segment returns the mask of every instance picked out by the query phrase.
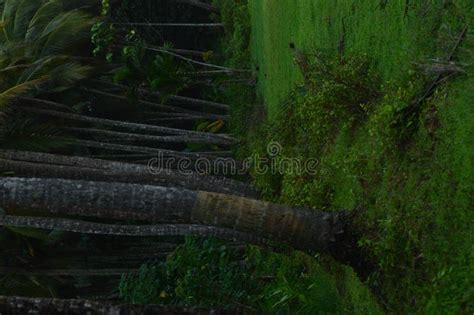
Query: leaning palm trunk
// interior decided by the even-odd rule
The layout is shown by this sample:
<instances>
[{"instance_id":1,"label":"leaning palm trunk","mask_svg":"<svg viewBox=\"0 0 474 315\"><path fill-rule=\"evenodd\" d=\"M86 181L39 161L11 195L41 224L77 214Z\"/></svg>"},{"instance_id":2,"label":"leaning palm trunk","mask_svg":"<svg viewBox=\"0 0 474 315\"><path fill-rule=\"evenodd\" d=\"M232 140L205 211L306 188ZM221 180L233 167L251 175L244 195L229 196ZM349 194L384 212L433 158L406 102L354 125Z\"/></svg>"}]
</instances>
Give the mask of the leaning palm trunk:
<instances>
[{"instance_id":1,"label":"leaning palm trunk","mask_svg":"<svg viewBox=\"0 0 474 315\"><path fill-rule=\"evenodd\" d=\"M84 134L97 135L102 136L113 137L127 141L152 141L156 143L165 143L188 144L195 144L222 145L222 141L214 139L204 138L199 137L179 136L159 136L140 134L119 132L100 129L90 128L79 128L71 127L69 128L64 128L64 130Z\"/></svg>"},{"instance_id":2,"label":"leaning palm trunk","mask_svg":"<svg viewBox=\"0 0 474 315\"><path fill-rule=\"evenodd\" d=\"M12 275L14 274L28 276L59 276L82 277L98 277L120 276L127 273L132 273L137 271L137 269L124 269L120 268L108 269L32 269L10 268L0 267L0 275L6 275L4 274Z\"/></svg>"},{"instance_id":3,"label":"leaning palm trunk","mask_svg":"<svg viewBox=\"0 0 474 315\"><path fill-rule=\"evenodd\" d=\"M192 50L186 49L182 49L170 48L162 46L156 46L148 45L144 47L144 48L152 51L156 49L165 49L177 54L179 54L185 56L198 57L196 58L204 59L203 56L204 56L209 52L203 51Z\"/></svg>"},{"instance_id":4,"label":"leaning palm trunk","mask_svg":"<svg viewBox=\"0 0 474 315\"><path fill-rule=\"evenodd\" d=\"M219 13L219 9L217 7L207 3L197 0L175 0L178 2L184 3L199 8L215 13Z\"/></svg>"},{"instance_id":5,"label":"leaning palm trunk","mask_svg":"<svg viewBox=\"0 0 474 315\"><path fill-rule=\"evenodd\" d=\"M184 117L165 118L161 118L149 119L145 122L154 123L159 123L176 124L180 125L180 124L188 122L195 122L199 120L200 120L200 118L195 116L182 116Z\"/></svg>"},{"instance_id":6,"label":"leaning palm trunk","mask_svg":"<svg viewBox=\"0 0 474 315\"><path fill-rule=\"evenodd\" d=\"M287 242L299 249L331 253L337 259L346 259L345 255L351 253L354 248L352 243L349 217L344 213L326 212L291 208L276 204L235 196L176 188L130 184L93 182L56 179L18 178L2 178L0 182L0 204L5 208L37 210L60 215L68 215L127 220L141 220L149 222L195 224L206 225L229 229L267 239Z\"/></svg>"},{"instance_id":7,"label":"leaning palm trunk","mask_svg":"<svg viewBox=\"0 0 474 315\"><path fill-rule=\"evenodd\" d=\"M217 28L220 29L224 27L225 26L221 23L158 23L136 22L130 22L118 23L116 22L111 24L115 25L119 25L140 26L147 26L152 27L156 26L163 27L174 27L195 28L209 28L213 29Z\"/></svg>"},{"instance_id":8,"label":"leaning palm trunk","mask_svg":"<svg viewBox=\"0 0 474 315\"><path fill-rule=\"evenodd\" d=\"M198 0L174 0L175 2L187 4L193 6L197 8L199 8L215 13L219 14L219 8L211 4ZM116 5L119 0L113 0L109 2L111 3L110 4Z\"/></svg>"},{"instance_id":9,"label":"leaning palm trunk","mask_svg":"<svg viewBox=\"0 0 474 315\"><path fill-rule=\"evenodd\" d=\"M226 67L208 63L202 62L197 61L189 58L187 58L179 54L177 54L165 49L155 48L157 49L148 49L158 52L170 55L187 62L191 64L194 64L199 65L205 67L217 69L227 71L227 73L231 74L238 73L249 73L249 75L252 71L248 69L238 69Z\"/></svg>"},{"instance_id":10,"label":"leaning palm trunk","mask_svg":"<svg viewBox=\"0 0 474 315\"><path fill-rule=\"evenodd\" d=\"M57 218L24 217L14 216L0 216L0 226L22 227L64 231L87 234L110 235L143 237L154 236L185 236L190 235L202 237L216 237L225 240L236 242L236 241L254 244L263 244L268 243L262 238L256 237L250 234L243 233L230 229L190 224L135 225L102 224L83 221ZM4 272L0 269L0 274Z\"/></svg>"},{"instance_id":11,"label":"leaning palm trunk","mask_svg":"<svg viewBox=\"0 0 474 315\"><path fill-rule=\"evenodd\" d=\"M14 315L35 314L59 315L61 314L75 315L90 314L109 314L130 315L153 314L219 314L224 313L217 310L207 310L195 308L185 308L173 306L149 305L129 305L125 304L115 305L109 302L100 302L89 300L85 300L34 298L16 297L0 296L0 314Z\"/></svg>"},{"instance_id":12,"label":"leaning palm trunk","mask_svg":"<svg viewBox=\"0 0 474 315\"><path fill-rule=\"evenodd\" d=\"M164 99L165 98L169 100L174 101L185 104L200 106L204 106L218 109L227 111L231 108L229 105L211 101L200 99L181 96L175 95L164 95L158 91L150 91L146 89L139 88L138 92L145 96L156 97L160 99ZM113 88L124 90L128 89L128 87L123 85L105 81L99 80L92 80L92 83L106 85Z\"/></svg>"},{"instance_id":13,"label":"leaning palm trunk","mask_svg":"<svg viewBox=\"0 0 474 315\"><path fill-rule=\"evenodd\" d=\"M177 160L183 160L188 159L193 160L202 159L208 161L213 161L219 157L212 155L209 151L205 154L190 152L184 152L153 148L147 147L127 145L122 145L110 143L93 141L85 140L79 140L75 139L73 143L74 145L92 148L125 152L138 153L150 154L154 154L157 156L167 158L173 158ZM232 160L231 162L236 165L238 161Z\"/></svg>"},{"instance_id":14,"label":"leaning palm trunk","mask_svg":"<svg viewBox=\"0 0 474 315\"><path fill-rule=\"evenodd\" d=\"M165 105L142 100L137 100L138 103L144 106L157 109L162 110L169 112L173 112L186 114L195 116L199 116L203 119L216 120L221 120L225 121L229 120L229 115L220 115L212 114L184 109L178 107ZM84 88L80 90L87 91L94 94L103 96L105 97L119 99L127 102L130 100L126 96L109 93L102 91L90 88L86 89Z\"/></svg>"},{"instance_id":15,"label":"leaning palm trunk","mask_svg":"<svg viewBox=\"0 0 474 315\"><path fill-rule=\"evenodd\" d=\"M159 164L141 165L116 162L80 157L73 157L33 152L11 151L0 150L0 170L14 172L16 176L24 176L44 178L56 178L111 182L120 182L163 186L168 187L179 187L192 190L198 190L256 198L259 194L247 184L237 181L221 177L203 176L190 172L184 173L162 168Z\"/></svg>"},{"instance_id":16,"label":"leaning palm trunk","mask_svg":"<svg viewBox=\"0 0 474 315\"><path fill-rule=\"evenodd\" d=\"M93 124L97 124L102 126L125 129L137 132L145 132L172 135L176 135L189 136L191 140L195 138L208 139L212 139L216 142L222 145L236 143L236 139L225 135L215 134L167 127L126 122L110 120L75 114L66 113L57 111L38 109L30 107L20 107L31 113L35 113L69 120Z\"/></svg>"}]
</instances>

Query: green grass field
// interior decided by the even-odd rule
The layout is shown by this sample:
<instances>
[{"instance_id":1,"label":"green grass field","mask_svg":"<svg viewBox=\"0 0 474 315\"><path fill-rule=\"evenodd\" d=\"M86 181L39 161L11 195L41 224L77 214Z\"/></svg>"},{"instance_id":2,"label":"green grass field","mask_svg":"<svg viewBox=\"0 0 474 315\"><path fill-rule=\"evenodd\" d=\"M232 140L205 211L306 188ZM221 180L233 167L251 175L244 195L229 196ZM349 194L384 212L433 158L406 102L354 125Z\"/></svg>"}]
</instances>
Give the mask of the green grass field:
<instances>
[{"instance_id":1,"label":"green grass field","mask_svg":"<svg viewBox=\"0 0 474 315\"><path fill-rule=\"evenodd\" d=\"M265 100L271 115L278 111L279 106L296 83L300 82L301 76L297 67L293 61L294 53L290 47L290 43L294 43L295 47L303 51L319 49L334 53L338 51L345 27L345 52L349 54L355 52L366 52L377 62L378 68L386 80L401 81L406 79L412 67L412 62L437 55L437 48L433 33L440 25L443 14L443 1L433 1L420 18L420 5L406 6L406 0L385 1L369 0L363 1L343 0L335 1L313 0L249 0L252 28L252 48L254 64L260 66L259 77L259 91ZM470 10L470 1L456 1L458 6L463 6ZM427 1L415 1L416 5Z\"/></svg>"},{"instance_id":2,"label":"green grass field","mask_svg":"<svg viewBox=\"0 0 474 315\"><path fill-rule=\"evenodd\" d=\"M361 223L364 236L360 244L370 252L377 264L377 270L368 282L387 310L399 313L455 314L472 312L474 296L474 236L473 231L474 213L474 4L471 0L435 1L375 0L358 1L348 0L249 0L252 61L255 68L259 67L257 90L265 105L268 116L250 142L250 151L260 153L268 141L280 141L288 155L304 158L319 158L319 176L256 176L256 183L271 199L288 204L329 209L368 209ZM374 101L366 118L355 123L336 116L332 122L317 117L317 123L330 125L333 132L320 139L317 126L312 128L304 113L310 117L318 107L309 101L299 101L290 92L303 82L303 76L295 62L295 50L289 46L293 43L297 51L310 54L317 49L333 56L341 52L346 56L366 54L380 77L382 98ZM453 59L465 72L438 86L434 95L422 102L416 115L408 118L399 116L412 100L423 91L433 75L427 75L415 64L432 64L435 58L446 58L456 45L457 39L467 25L468 31ZM300 120L288 121L285 111L287 102L303 113Z\"/></svg>"}]
</instances>

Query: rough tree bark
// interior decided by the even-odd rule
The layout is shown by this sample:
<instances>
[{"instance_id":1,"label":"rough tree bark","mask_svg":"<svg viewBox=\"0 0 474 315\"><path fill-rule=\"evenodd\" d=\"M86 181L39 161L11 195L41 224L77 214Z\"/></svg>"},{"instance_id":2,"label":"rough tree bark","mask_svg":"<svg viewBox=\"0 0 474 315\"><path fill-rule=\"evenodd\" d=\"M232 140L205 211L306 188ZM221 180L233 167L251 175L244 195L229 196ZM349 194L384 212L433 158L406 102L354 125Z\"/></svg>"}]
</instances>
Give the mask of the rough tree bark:
<instances>
[{"instance_id":1,"label":"rough tree bark","mask_svg":"<svg viewBox=\"0 0 474 315\"><path fill-rule=\"evenodd\" d=\"M16 297L0 296L0 314L17 315L23 315L27 314L34 315L61 315L65 314L72 315L81 315L85 314L98 315L144 315L167 314L228 314L229 310L223 311L215 309L209 310L194 308L184 308L173 306L149 305L130 305L124 304L116 305L109 302L100 302L89 300L71 300L38 298L32 298ZM236 311L232 311L232 314L241 314L241 312Z\"/></svg>"},{"instance_id":2,"label":"rough tree bark","mask_svg":"<svg viewBox=\"0 0 474 315\"><path fill-rule=\"evenodd\" d=\"M202 237L216 237L225 240L235 242L243 242L253 244L267 244L266 240L246 233L242 233L231 229L222 228L192 224L172 224L150 225L126 225L106 224L83 221L58 218L28 217L3 215L5 216L0 216L0 226L5 226L35 228L51 230L65 231L77 233L104 235L111 235L143 237L148 236L185 236L190 235Z\"/></svg>"},{"instance_id":3,"label":"rough tree bark","mask_svg":"<svg viewBox=\"0 0 474 315\"><path fill-rule=\"evenodd\" d=\"M217 28L219 29L224 27L225 26L221 23L156 23L136 22L131 22L127 23L113 23L111 24L118 25L143 26L150 26L171 27L177 27L196 28L213 28L211 29Z\"/></svg>"},{"instance_id":4,"label":"rough tree bark","mask_svg":"<svg viewBox=\"0 0 474 315\"><path fill-rule=\"evenodd\" d=\"M165 157L170 157L178 159L205 159L211 161L215 160L219 156L211 155L209 151L205 154L197 152L174 151L170 150L153 148L140 146L124 145L86 140L79 140L75 139L71 144L85 147L124 152L154 154L158 156ZM237 161L233 161L233 163L237 164Z\"/></svg>"},{"instance_id":5,"label":"rough tree bark","mask_svg":"<svg viewBox=\"0 0 474 315\"><path fill-rule=\"evenodd\" d=\"M136 272L138 269L120 269L116 268L112 269L51 269L33 269L11 268L0 267L0 275L11 274L18 274L30 276L71 276L75 277L78 276L97 277L120 276L124 274L129 273Z\"/></svg>"},{"instance_id":6,"label":"rough tree bark","mask_svg":"<svg viewBox=\"0 0 474 315\"><path fill-rule=\"evenodd\" d=\"M199 8L215 13L219 14L219 9L216 7L210 4L197 0L175 0L178 2L184 3Z\"/></svg>"},{"instance_id":7,"label":"rough tree bark","mask_svg":"<svg viewBox=\"0 0 474 315\"><path fill-rule=\"evenodd\" d=\"M212 139L216 141L220 140L221 145L236 143L236 139L230 137L217 134L207 133L166 127L133 123L104 119L81 115L67 113L49 110L38 109L29 107L21 107L29 112L61 118L74 121L78 121L88 123L117 128L121 128L141 132L159 133L163 134L176 135L189 136L190 140L198 137L204 139Z\"/></svg>"},{"instance_id":8,"label":"rough tree bark","mask_svg":"<svg viewBox=\"0 0 474 315\"><path fill-rule=\"evenodd\" d=\"M100 129L90 128L76 128L73 127L69 128L64 128L65 130L80 133L87 134L100 135L105 136L114 137L126 140L147 141L152 141L160 143L196 144L208 144L223 145L221 139L207 138L184 136L160 136L141 134L119 132Z\"/></svg>"},{"instance_id":9,"label":"rough tree bark","mask_svg":"<svg viewBox=\"0 0 474 315\"><path fill-rule=\"evenodd\" d=\"M226 71L230 74L243 73L251 73L252 71L248 69L240 69L230 68L213 64L202 62L197 61L172 52L168 50L162 49L156 48L158 49L153 49L154 51L159 52L170 55L187 62L191 64L194 64L199 65L205 67L217 69Z\"/></svg>"},{"instance_id":10,"label":"rough tree bark","mask_svg":"<svg viewBox=\"0 0 474 315\"><path fill-rule=\"evenodd\" d=\"M0 170L14 172L16 176L22 176L46 178L59 178L98 181L131 183L163 186L168 187L180 187L192 190L198 190L258 198L258 192L245 183L221 177L199 175L189 172L184 173L167 169L162 169L152 165L151 168L147 166L80 157L74 157L32 152L0 150Z\"/></svg>"},{"instance_id":11,"label":"rough tree bark","mask_svg":"<svg viewBox=\"0 0 474 315\"><path fill-rule=\"evenodd\" d=\"M6 209L27 209L47 212L60 215L73 215L111 219L134 220L143 220L149 222L198 224L226 228L264 238L288 242L295 248L310 251L326 252L343 261L353 257L346 257L354 252L350 217L346 213L326 212L302 209L296 209L252 199L221 194L175 188L130 184L93 182L55 179L19 178L1 178L0 183L0 204Z\"/></svg>"},{"instance_id":12,"label":"rough tree bark","mask_svg":"<svg viewBox=\"0 0 474 315\"><path fill-rule=\"evenodd\" d=\"M165 96L168 100L175 101L181 103L215 108L221 110L228 111L230 110L230 106L226 104L219 103L211 101L193 98L175 95L164 95L158 91L151 91L144 89L138 89L138 92L145 96L151 96L156 97L162 100ZM106 85L110 87L122 90L127 90L128 88L127 86L110 82L99 80L94 80L91 82Z\"/></svg>"},{"instance_id":13,"label":"rough tree bark","mask_svg":"<svg viewBox=\"0 0 474 315\"><path fill-rule=\"evenodd\" d=\"M194 111L178 107L165 105L151 102L142 100L137 100L138 103L151 108L156 108L160 110L164 110L170 112L182 113L200 117L203 119L228 121L230 116L226 115L222 115L206 113L198 111ZM130 101L126 96L109 93L105 92L95 89L87 88L83 88L82 90L90 92L94 94L101 95L106 97L118 99L129 102Z\"/></svg>"},{"instance_id":14,"label":"rough tree bark","mask_svg":"<svg viewBox=\"0 0 474 315\"><path fill-rule=\"evenodd\" d=\"M173 0L179 3L183 3L186 4L199 8L218 14L220 13L220 10L215 6L211 4L207 3L203 1L197 0ZM121 0L111 0L110 3L115 5L116 4Z\"/></svg>"}]
</instances>

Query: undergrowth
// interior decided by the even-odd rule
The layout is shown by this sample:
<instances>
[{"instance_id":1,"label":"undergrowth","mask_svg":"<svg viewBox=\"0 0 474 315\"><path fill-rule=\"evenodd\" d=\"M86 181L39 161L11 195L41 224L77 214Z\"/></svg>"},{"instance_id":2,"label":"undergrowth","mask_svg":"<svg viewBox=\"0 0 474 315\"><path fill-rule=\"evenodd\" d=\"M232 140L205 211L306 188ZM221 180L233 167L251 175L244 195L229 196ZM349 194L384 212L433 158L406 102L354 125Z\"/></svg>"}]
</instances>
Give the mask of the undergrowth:
<instances>
[{"instance_id":1,"label":"undergrowth","mask_svg":"<svg viewBox=\"0 0 474 315\"><path fill-rule=\"evenodd\" d=\"M302 70L303 83L293 88L278 111L268 121L261 101L255 96L253 87L245 84L226 85L219 94L223 101L232 103L233 119L231 130L243 140L237 154L242 159L252 154L268 158L267 145L271 142L278 142L283 150L272 159L297 158L301 160L318 159L317 174L295 173L282 169L272 174L253 173L254 182L268 200L292 205L334 211L347 208L362 214L358 227L363 236L358 245L370 254L377 269L366 282L388 313L472 314L474 297L473 199L474 191L474 132L472 39L474 35L471 27L454 60L464 70L436 87L434 94L415 102L433 79L429 64L415 67L412 61L404 61L399 71L391 59L383 60L383 49L373 54L369 42L354 40L358 34L348 32L349 43L358 47L339 55L332 51L293 49L293 58ZM279 312L373 314L381 312L374 299L352 271L326 257L310 257L299 253L279 254L253 248L234 255L231 250L215 243L202 244L188 241L165 265L158 267L160 280L178 275L176 281L151 294L155 298L164 296L170 303L216 305ZM474 9L468 1L459 0L426 8L421 4L408 9L409 20L420 26L415 14L429 15L429 27L423 27L423 39L419 33L410 43L420 39L425 46L419 49L417 56L431 52L433 57L443 58L466 23L472 26ZM216 4L221 7L226 33L223 52L229 66L243 68L252 65L247 41L250 30L246 1L216 0ZM129 301L133 293L140 292L136 275L122 280L124 298ZM405 56L396 42L390 41L392 55ZM396 33L399 27L404 28L404 36L412 36L408 29L393 22L389 31ZM286 73L275 66L271 71L283 77ZM402 2L388 5L395 11ZM436 15L437 7L444 8L443 14ZM259 72L258 79L265 79L266 72ZM387 21L401 21L395 15ZM257 83L264 86L272 80ZM338 36L330 42L341 40ZM331 17L326 18L331 26Z\"/></svg>"},{"instance_id":2,"label":"undergrowth","mask_svg":"<svg viewBox=\"0 0 474 315\"><path fill-rule=\"evenodd\" d=\"M254 247L235 247L214 239L202 240L187 238L185 243L178 248L164 263L152 263L142 266L137 273L124 275L120 284L120 295L126 302L143 304L152 303L210 307L279 313L324 314L374 314L380 312L375 304L370 303L370 292L359 285L357 291L351 291L344 287L340 280L322 271L319 259L297 252L286 254L278 254L271 251ZM348 271L341 270L348 279L355 276Z\"/></svg>"},{"instance_id":3,"label":"undergrowth","mask_svg":"<svg viewBox=\"0 0 474 315\"><path fill-rule=\"evenodd\" d=\"M263 192L267 199L286 204L333 211L351 209L364 213L358 225L363 236L359 243L371 256L377 267L368 282L373 291L381 298L387 311L400 313L459 314L472 312L474 297L473 285L474 281L472 234L474 196L473 157L473 111L467 99L472 97L472 55L468 55L472 46L472 38L467 37L460 58L467 60L464 74L459 74L447 84L437 86L434 95L416 102L433 79L433 75L413 68L405 83L381 82L373 66L376 62L367 58L365 54L336 55L295 53L305 79L303 84L293 89L279 113L271 120L261 124L250 146L250 152L265 156L268 142L278 142L282 148L280 155L272 158L297 158L302 161L318 158L317 174L289 172L284 169L272 174L254 173L255 183Z\"/></svg>"}]
</instances>

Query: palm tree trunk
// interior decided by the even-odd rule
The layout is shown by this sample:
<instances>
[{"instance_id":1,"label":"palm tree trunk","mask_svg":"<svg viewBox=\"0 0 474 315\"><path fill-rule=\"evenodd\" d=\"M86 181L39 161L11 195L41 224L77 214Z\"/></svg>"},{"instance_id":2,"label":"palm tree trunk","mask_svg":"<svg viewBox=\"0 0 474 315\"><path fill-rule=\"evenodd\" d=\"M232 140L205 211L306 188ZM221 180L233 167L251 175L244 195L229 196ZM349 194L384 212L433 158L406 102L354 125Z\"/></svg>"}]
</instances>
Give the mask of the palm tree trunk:
<instances>
[{"instance_id":1,"label":"palm tree trunk","mask_svg":"<svg viewBox=\"0 0 474 315\"><path fill-rule=\"evenodd\" d=\"M149 45L145 46L145 49L152 51L156 51L156 49L161 49L168 50L174 53L184 56L189 56L199 58L203 60L204 60L203 56L208 52L204 51L201 51L185 49L168 48L163 46L156 46ZM221 72L227 73L227 71L225 71L221 70Z\"/></svg>"},{"instance_id":2,"label":"palm tree trunk","mask_svg":"<svg viewBox=\"0 0 474 315\"><path fill-rule=\"evenodd\" d=\"M182 113L194 116L199 116L203 119L229 121L229 115L219 115L200 112L184 109L177 107L160 104L155 103L141 100L137 100L137 102L145 106L156 108L161 110L165 110L171 112ZM109 93L94 89L89 88L85 89L85 88L81 90L90 92L94 94L100 95L111 98L120 99L129 102L130 100L125 96Z\"/></svg>"},{"instance_id":3,"label":"palm tree trunk","mask_svg":"<svg viewBox=\"0 0 474 315\"><path fill-rule=\"evenodd\" d=\"M171 170L145 166L80 157L72 157L42 153L15 151L0 151L0 170L14 172L16 176L24 176L44 178L58 178L97 181L130 183L152 185L157 185L165 187L180 187L192 190L198 190L258 198L258 193L247 184L234 180L221 177L203 176L191 173L184 173Z\"/></svg>"},{"instance_id":4,"label":"palm tree trunk","mask_svg":"<svg viewBox=\"0 0 474 315\"><path fill-rule=\"evenodd\" d=\"M215 6L211 4L206 3L202 1L196 0L176 0L174 1L183 3L199 8L218 14L220 13L220 10ZM115 4L115 2L119 2L119 0L114 0L110 2L112 3L110 4Z\"/></svg>"},{"instance_id":5,"label":"palm tree trunk","mask_svg":"<svg viewBox=\"0 0 474 315\"><path fill-rule=\"evenodd\" d=\"M17 274L29 276L68 276L77 277L84 276L88 277L99 276L101 277L118 276L128 273L136 272L138 269L32 269L10 268L0 267L0 275L9 274Z\"/></svg>"},{"instance_id":6,"label":"palm tree trunk","mask_svg":"<svg viewBox=\"0 0 474 315\"><path fill-rule=\"evenodd\" d=\"M165 118L160 118L150 119L146 120L146 122L151 123L161 123L159 124L166 123L178 123L176 124L187 122L192 122L197 121L201 119L200 117L192 116L187 116L183 117Z\"/></svg>"},{"instance_id":7,"label":"palm tree trunk","mask_svg":"<svg viewBox=\"0 0 474 315\"><path fill-rule=\"evenodd\" d=\"M175 27L196 28L212 28L212 29L216 28L220 29L224 27L225 26L221 23L156 23L138 22L134 22L118 23L114 22L113 25L120 25L141 26L147 26L154 27L152 26L167 27Z\"/></svg>"},{"instance_id":8,"label":"palm tree trunk","mask_svg":"<svg viewBox=\"0 0 474 315\"><path fill-rule=\"evenodd\" d=\"M164 117L168 118L183 117L196 117L191 115L182 113L157 112L151 111L145 111L140 113L146 117L158 117L162 118Z\"/></svg>"},{"instance_id":9,"label":"palm tree trunk","mask_svg":"<svg viewBox=\"0 0 474 315\"><path fill-rule=\"evenodd\" d=\"M239 73L251 73L252 71L248 69L238 69L226 67L208 63L201 62L188 58L185 57L179 54L177 54L165 49L155 48L157 49L148 49L154 51L159 52L170 55L187 62L189 63L211 68L218 69L226 71L230 74Z\"/></svg>"},{"instance_id":10,"label":"palm tree trunk","mask_svg":"<svg viewBox=\"0 0 474 315\"><path fill-rule=\"evenodd\" d=\"M185 3L208 11L219 14L219 10L217 7L207 3L197 0L175 0L178 2Z\"/></svg>"},{"instance_id":11,"label":"palm tree trunk","mask_svg":"<svg viewBox=\"0 0 474 315\"><path fill-rule=\"evenodd\" d=\"M193 105L211 107L221 110L227 111L231 109L229 105L211 101L193 98L175 95L166 95L166 98L173 101L180 102ZM144 89L138 89L139 92L144 95L157 97L163 99L164 95L158 91L151 91ZM128 89L126 86L109 82L98 80L93 80L93 83L105 84L106 85L124 90Z\"/></svg>"},{"instance_id":12,"label":"palm tree trunk","mask_svg":"<svg viewBox=\"0 0 474 315\"><path fill-rule=\"evenodd\" d=\"M27 110L29 112L60 118L68 120L77 121L111 127L126 129L138 132L160 133L163 134L189 136L194 138L211 139L218 141L220 140L220 144L232 144L237 142L235 138L223 135L180 129L152 125L148 125L104 119L81 115L67 113L49 110L38 109L30 107L25 107L21 106L21 109Z\"/></svg>"},{"instance_id":13,"label":"palm tree trunk","mask_svg":"<svg viewBox=\"0 0 474 315\"><path fill-rule=\"evenodd\" d=\"M115 305L109 302L100 302L89 300L84 300L36 298L14 297L0 296L0 314L16 315L33 314L37 314L60 315L65 314L72 315L95 314L144 315L159 314L225 314L220 310L209 310L194 308L185 308L174 306L148 305L129 305L125 304Z\"/></svg>"},{"instance_id":14,"label":"palm tree trunk","mask_svg":"<svg viewBox=\"0 0 474 315\"><path fill-rule=\"evenodd\" d=\"M30 217L8 216L0 216L0 226L24 227L31 228L64 231L87 234L131 236L137 237L160 236L183 236L190 235L202 237L215 237L234 242L242 242L254 244L265 244L268 242L262 238L256 237L250 234L243 233L230 229L214 227L210 226L178 224L148 225L123 225L94 223L90 222L57 218ZM2 270L0 268L0 275Z\"/></svg>"},{"instance_id":15,"label":"palm tree trunk","mask_svg":"<svg viewBox=\"0 0 474 315\"><path fill-rule=\"evenodd\" d=\"M141 134L129 133L118 132L99 129L91 128L78 128L73 127L69 128L64 128L64 130L85 134L99 135L103 136L114 137L125 140L146 141L153 141L159 143L166 143L189 144L198 144L219 145L223 145L221 140L217 139L209 139L196 137L182 136L158 136Z\"/></svg>"},{"instance_id":16,"label":"palm tree trunk","mask_svg":"<svg viewBox=\"0 0 474 315\"><path fill-rule=\"evenodd\" d=\"M211 162L218 158L218 156L209 154L211 153L207 151L207 154L202 154L198 152L184 152L161 149L152 148L148 147L125 145L85 140L79 140L75 139L71 144L85 147L92 148L125 152L138 153L153 154L159 157L163 157L165 158L169 157L178 160L190 160L204 159ZM231 163L234 163L234 165L241 164L236 161L230 158Z\"/></svg>"},{"instance_id":17,"label":"palm tree trunk","mask_svg":"<svg viewBox=\"0 0 474 315\"><path fill-rule=\"evenodd\" d=\"M55 214L129 220L142 220L150 222L198 224L226 228L258 237L287 242L298 249L331 253L337 260L349 253L353 254L354 246L350 226L351 221L346 213L326 212L313 210L295 209L276 204L246 198L200 191L192 191L184 189L130 184L89 182L58 179L13 178L1 178L0 183L0 203L4 209L25 209L45 211Z\"/></svg>"}]
</instances>

